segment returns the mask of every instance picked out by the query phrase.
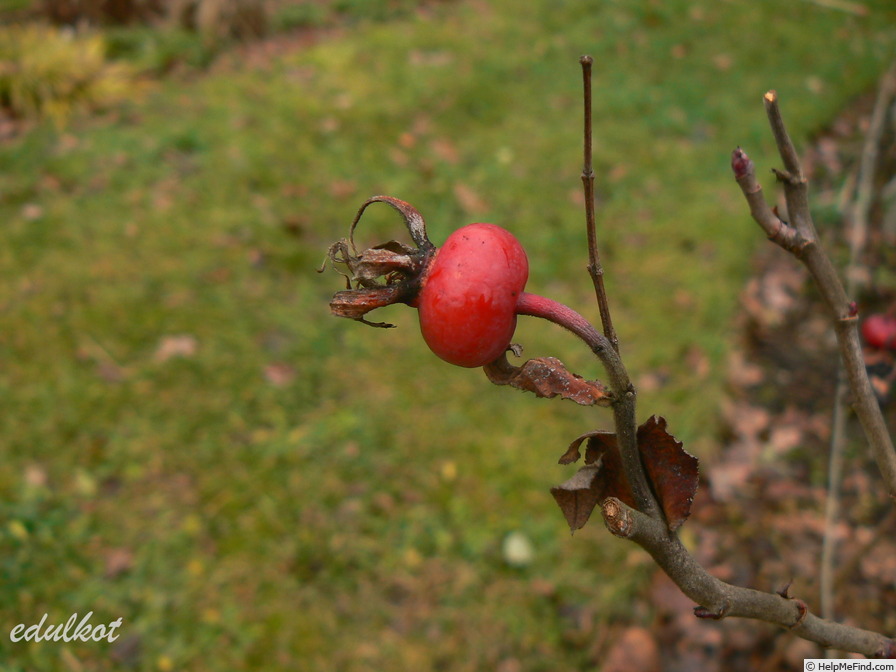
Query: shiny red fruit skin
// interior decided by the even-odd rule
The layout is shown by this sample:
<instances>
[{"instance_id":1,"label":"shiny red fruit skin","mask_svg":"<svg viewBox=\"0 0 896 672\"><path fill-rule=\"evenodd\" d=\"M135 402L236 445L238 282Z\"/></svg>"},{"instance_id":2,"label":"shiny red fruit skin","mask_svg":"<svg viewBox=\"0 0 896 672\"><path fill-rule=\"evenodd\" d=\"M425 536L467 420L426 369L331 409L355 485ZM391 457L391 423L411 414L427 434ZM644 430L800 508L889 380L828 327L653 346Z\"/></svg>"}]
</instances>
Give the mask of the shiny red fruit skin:
<instances>
[{"instance_id":1,"label":"shiny red fruit skin","mask_svg":"<svg viewBox=\"0 0 896 672\"><path fill-rule=\"evenodd\" d=\"M520 243L510 232L494 224L476 223L460 228L451 234L432 260L415 303L419 310L420 328L425 341L434 353L447 362L464 367L479 367L495 360L508 348L516 326L516 306L528 278L528 259Z\"/></svg>"},{"instance_id":2,"label":"shiny red fruit skin","mask_svg":"<svg viewBox=\"0 0 896 672\"><path fill-rule=\"evenodd\" d=\"M863 323L861 329L863 337L867 345L876 348L896 349L896 317L890 315L880 314L871 314Z\"/></svg>"}]
</instances>

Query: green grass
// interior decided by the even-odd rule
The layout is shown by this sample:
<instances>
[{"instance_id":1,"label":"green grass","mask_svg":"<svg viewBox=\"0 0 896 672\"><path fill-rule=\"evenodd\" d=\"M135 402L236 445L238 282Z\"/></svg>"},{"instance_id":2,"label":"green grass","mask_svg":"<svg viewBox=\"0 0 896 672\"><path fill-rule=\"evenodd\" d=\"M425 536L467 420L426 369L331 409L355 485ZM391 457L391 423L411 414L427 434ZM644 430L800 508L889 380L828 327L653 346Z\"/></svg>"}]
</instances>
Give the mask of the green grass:
<instances>
[{"instance_id":1,"label":"green grass","mask_svg":"<svg viewBox=\"0 0 896 672\"><path fill-rule=\"evenodd\" d=\"M751 222L727 167L732 147L743 144L763 171L775 163L760 96L774 86L798 143L874 82L892 54L895 12L882 0L862 19L799 2L532 2L522 11L509 0L436 6L429 13L382 24L360 23L338 37L255 64L165 82L115 115L81 120L62 135L45 126L0 149L0 397L4 411L0 423L0 669L279 670L483 670L519 662L525 670L593 669L603 650L599 633L616 623L650 618L641 594L651 567L640 552L610 538L596 521L572 538L546 490L571 474L555 462L573 436L611 423L608 414L493 387L479 371L450 368L425 350L411 311L392 306L382 316L400 328L382 332L328 316L327 301L342 279L313 273L329 242L343 235L358 205L371 194L387 193L412 202L426 216L435 242L469 220L493 221L513 229L530 252L530 288L596 315L585 266L580 188L580 53L596 56L596 145L603 261L623 353L635 381L661 381L640 393L639 415L662 414L689 449L710 460L738 292L762 237ZM140 643L139 652L116 663L110 644L12 644L5 634L18 622L57 621L91 610L97 623L123 617L122 635ZM589 377L601 371L573 339L551 325L522 321L517 337L530 357L550 353ZM531 566L513 570L502 561L501 542L514 529L531 538L537 552ZM361 235L377 242L400 232L400 220L386 207L372 208ZM159 346L188 335L196 351L161 361ZM264 372L273 364L284 377L274 386ZM703 357L710 364L701 378L692 362Z\"/></svg>"}]
</instances>

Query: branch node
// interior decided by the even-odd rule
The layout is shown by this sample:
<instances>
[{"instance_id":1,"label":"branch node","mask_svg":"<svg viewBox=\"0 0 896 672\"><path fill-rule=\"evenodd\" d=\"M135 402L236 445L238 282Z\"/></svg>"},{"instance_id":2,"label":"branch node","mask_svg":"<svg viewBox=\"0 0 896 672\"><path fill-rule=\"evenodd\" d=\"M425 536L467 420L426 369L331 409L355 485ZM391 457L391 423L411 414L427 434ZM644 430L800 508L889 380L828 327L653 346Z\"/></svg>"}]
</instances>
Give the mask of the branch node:
<instances>
[{"instance_id":1,"label":"branch node","mask_svg":"<svg viewBox=\"0 0 896 672\"><path fill-rule=\"evenodd\" d=\"M806 618L809 612L808 606L803 600L791 597L787 599L793 599L798 609L798 615L796 621L788 627L792 629L802 625Z\"/></svg>"},{"instance_id":2,"label":"branch node","mask_svg":"<svg viewBox=\"0 0 896 672\"><path fill-rule=\"evenodd\" d=\"M805 179L786 170L783 170L772 168L772 172L775 174L777 181L793 185L797 185L806 183Z\"/></svg>"},{"instance_id":3,"label":"branch node","mask_svg":"<svg viewBox=\"0 0 896 672\"><path fill-rule=\"evenodd\" d=\"M890 639L886 639L880 649L875 653L875 657L883 659L887 659L896 658L896 640Z\"/></svg>"},{"instance_id":4,"label":"branch node","mask_svg":"<svg viewBox=\"0 0 896 672\"><path fill-rule=\"evenodd\" d=\"M731 604L728 599L714 611L702 606L698 606L694 608L694 615L698 618L702 619L719 620L724 619L730 610Z\"/></svg>"},{"instance_id":5,"label":"branch node","mask_svg":"<svg viewBox=\"0 0 896 672\"><path fill-rule=\"evenodd\" d=\"M626 539L630 537L633 527L633 521L629 508L623 505L621 501L614 497L608 497L601 505L602 514L606 525L609 531L615 536Z\"/></svg>"},{"instance_id":6,"label":"branch node","mask_svg":"<svg viewBox=\"0 0 896 672\"><path fill-rule=\"evenodd\" d=\"M841 315L838 319L840 322L845 324L857 322L859 317L859 313L858 306L856 301L849 301L846 306L846 313Z\"/></svg>"}]
</instances>

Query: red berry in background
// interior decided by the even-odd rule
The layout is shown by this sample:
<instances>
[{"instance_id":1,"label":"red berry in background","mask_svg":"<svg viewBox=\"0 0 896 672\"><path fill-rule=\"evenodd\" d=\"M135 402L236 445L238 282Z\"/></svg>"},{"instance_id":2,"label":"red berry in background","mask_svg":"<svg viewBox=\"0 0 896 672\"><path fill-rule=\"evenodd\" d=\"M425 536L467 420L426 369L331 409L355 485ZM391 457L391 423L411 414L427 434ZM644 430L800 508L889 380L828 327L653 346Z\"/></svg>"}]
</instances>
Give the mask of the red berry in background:
<instances>
[{"instance_id":1,"label":"red berry in background","mask_svg":"<svg viewBox=\"0 0 896 672\"><path fill-rule=\"evenodd\" d=\"M896 349L896 316L884 314L871 314L863 323L861 329L863 337L867 345L875 348L886 349Z\"/></svg>"},{"instance_id":2,"label":"red berry in background","mask_svg":"<svg viewBox=\"0 0 896 672\"><path fill-rule=\"evenodd\" d=\"M418 307L421 331L426 343L435 354L447 362L464 367L478 367L492 362L508 348L516 326L516 308L528 278L528 259L519 241L507 230L493 224L475 223L461 228L452 233L436 253L425 274L419 294L413 304Z\"/></svg>"}]
</instances>

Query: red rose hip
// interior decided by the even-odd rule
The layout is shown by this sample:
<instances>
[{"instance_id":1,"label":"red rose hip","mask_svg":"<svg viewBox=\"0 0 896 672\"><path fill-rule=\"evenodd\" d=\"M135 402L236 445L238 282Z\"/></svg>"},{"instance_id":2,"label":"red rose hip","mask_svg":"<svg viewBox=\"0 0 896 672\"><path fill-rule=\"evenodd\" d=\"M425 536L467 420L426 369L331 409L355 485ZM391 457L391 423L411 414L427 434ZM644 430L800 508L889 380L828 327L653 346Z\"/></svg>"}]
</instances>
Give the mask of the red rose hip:
<instances>
[{"instance_id":1,"label":"red rose hip","mask_svg":"<svg viewBox=\"0 0 896 672\"><path fill-rule=\"evenodd\" d=\"M867 344L873 348L896 349L896 317L888 314L872 314L863 322L861 330L864 339Z\"/></svg>"},{"instance_id":2,"label":"red rose hip","mask_svg":"<svg viewBox=\"0 0 896 672\"><path fill-rule=\"evenodd\" d=\"M461 228L452 233L432 259L414 306L418 306L421 331L426 343L435 354L447 362L464 367L478 367L492 362L508 348L516 326L516 308L528 278L528 259L519 241L507 230L493 224L475 223Z\"/></svg>"}]
</instances>

